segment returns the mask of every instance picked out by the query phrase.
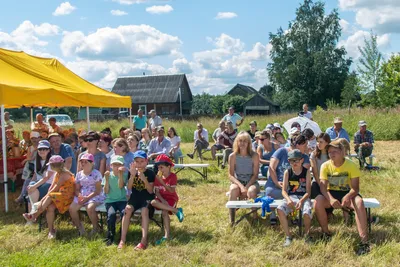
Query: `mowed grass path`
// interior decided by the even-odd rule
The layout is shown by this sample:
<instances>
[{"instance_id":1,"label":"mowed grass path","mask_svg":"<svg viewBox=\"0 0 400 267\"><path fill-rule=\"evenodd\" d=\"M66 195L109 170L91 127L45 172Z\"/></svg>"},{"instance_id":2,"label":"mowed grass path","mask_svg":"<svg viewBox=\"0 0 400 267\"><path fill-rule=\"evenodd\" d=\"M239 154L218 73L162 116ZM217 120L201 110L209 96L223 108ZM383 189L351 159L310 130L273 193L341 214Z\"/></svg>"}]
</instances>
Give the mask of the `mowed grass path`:
<instances>
[{"instance_id":1,"label":"mowed grass path","mask_svg":"<svg viewBox=\"0 0 400 267\"><path fill-rule=\"evenodd\" d=\"M93 239L79 237L77 232L67 219L57 220L57 239L52 241L47 240L47 229L38 234L37 226L25 227L22 216L23 208L14 205L12 201L18 193L10 194L10 213L4 214L4 194L0 193L0 266L203 266L207 265L222 266L279 266L289 264L299 266L400 266L400 217L398 180L400 176L400 141L378 141L374 152L377 157L376 162L383 169L378 172L363 172L361 180L361 194L366 197L375 197L380 200L382 207L372 212L380 218L379 224L372 226L371 245L371 253L361 257L355 256L354 249L359 240L355 225L348 227L343 224L341 212L335 211L336 218L330 227L335 237L328 243L317 242L311 245L305 244L301 238L295 235L295 241L291 247L282 249L283 235L279 227L271 227L267 220L243 221L233 229L228 224L228 210L224 207L227 200L225 194L229 187L226 170L217 169L216 162L210 161L209 178L206 182L198 175L189 171L180 172L178 176L180 201L179 205L183 207L186 216L183 223L179 223L176 218L172 216L171 231L173 240L161 246L154 246L155 241L163 235L162 231L152 222L149 234L149 249L141 252L134 251L133 247L140 241L141 229L138 223L132 224L129 230L126 250L118 251L115 245L108 247L102 242L103 235ZM316 240L321 232L314 217L313 221L312 234ZM185 154L190 150L192 144L183 144ZM185 162L197 162L186 158ZM237 215L245 213L242 209ZM293 233L298 229L292 227ZM86 229L90 226L86 221Z\"/></svg>"}]
</instances>

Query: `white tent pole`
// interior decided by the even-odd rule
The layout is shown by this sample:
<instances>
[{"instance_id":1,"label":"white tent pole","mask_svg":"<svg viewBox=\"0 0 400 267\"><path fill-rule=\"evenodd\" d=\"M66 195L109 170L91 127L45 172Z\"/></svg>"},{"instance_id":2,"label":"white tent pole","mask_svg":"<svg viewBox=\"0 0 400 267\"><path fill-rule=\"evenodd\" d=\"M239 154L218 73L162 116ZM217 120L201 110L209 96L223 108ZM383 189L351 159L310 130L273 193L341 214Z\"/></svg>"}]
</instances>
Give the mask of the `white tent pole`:
<instances>
[{"instance_id":1,"label":"white tent pole","mask_svg":"<svg viewBox=\"0 0 400 267\"><path fill-rule=\"evenodd\" d=\"M87 121L88 129L88 133L91 129L90 128L90 116L88 115L90 115L89 111L89 107L86 107L86 113Z\"/></svg>"},{"instance_id":2,"label":"white tent pole","mask_svg":"<svg viewBox=\"0 0 400 267\"><path fill-rule=\"evenodd\" d=\"M8 174L7 167L7 163L6 144L5 125L4 109L4 105L1 105L1 118L2 138L2 144L3 160L3 164L4 182L4 186L5 206L5 212L8 212L8 181L7 172Z\"/></svg>"},{"instance_id":3,"label":"white tent pole","mask_svg":"<svg viewBox=\"0 0 400 267\"><path fill-rule=\"evenodd\" d=\"M129 108L129 117L128 117L130 124L130 129L133 129L133 125L132 112L132 108Z\"/></svg>"},{"instance_id":4,"label":"white tent pole","mask_svg":"<svg viewBox=\"0 0 400 267\"><path fill-rule=\"evenodd\" d=\"M32 126L33 120L33 108L31 106L30 110L30 114L31 124Z\"/></svg>"},{"instance_id":5,"label":"white tent pole","mask_svg":"<svg viewBox=\"0 0 400 267\"><path fill-rule=\"evenodd\" d=\"M179 86L179 90L180 102L180 115L182 118L182 94L181 89Z\"/></svg>"}]
</instances>

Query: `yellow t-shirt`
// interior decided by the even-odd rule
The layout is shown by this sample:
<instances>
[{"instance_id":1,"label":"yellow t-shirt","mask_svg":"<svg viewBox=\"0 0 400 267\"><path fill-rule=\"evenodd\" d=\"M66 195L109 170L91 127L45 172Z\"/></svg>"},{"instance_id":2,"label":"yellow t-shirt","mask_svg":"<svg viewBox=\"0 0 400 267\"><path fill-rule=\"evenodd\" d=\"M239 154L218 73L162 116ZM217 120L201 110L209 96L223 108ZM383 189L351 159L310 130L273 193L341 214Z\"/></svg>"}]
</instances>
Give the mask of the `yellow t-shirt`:
<instances>
[{"instance_id":1,"label":"yellow t-shirt","mask_svg":"<svg viewBox=\"0 0 400 267\"><path fill-rule=\"evenodd\" d=\"M327 189L337 191L349 191L351 188L351 179L355 178L360 177L360 171L356 164L352 161L346 158L343 165L339 167L336 167L331 160L328 161L322 164L320 172L320 179L324 180L328 180L328 185Z\"/></svg>"}]
</instances>

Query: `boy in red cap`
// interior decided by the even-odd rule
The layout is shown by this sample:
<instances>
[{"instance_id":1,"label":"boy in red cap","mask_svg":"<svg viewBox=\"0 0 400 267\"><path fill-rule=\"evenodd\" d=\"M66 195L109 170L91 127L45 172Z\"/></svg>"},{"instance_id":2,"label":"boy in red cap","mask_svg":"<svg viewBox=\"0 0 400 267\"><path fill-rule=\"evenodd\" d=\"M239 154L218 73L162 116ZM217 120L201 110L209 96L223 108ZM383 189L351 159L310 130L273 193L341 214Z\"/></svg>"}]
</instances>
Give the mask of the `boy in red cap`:
<instances>
[{"instance_id":1,"label":"boy in red cap","mask_svg":"<svg viewBox=\"0 0 400 267\"><path fill-rule=\"evenodd\" d=\"M158 168L158 171L154 185L156 195L155 199L151 201L151 205L157 209L162 210L163 222L164 222L165 236L159 240L155 242L157 246L170 238L170 222L169 213L175 213L180 223L184 220L183 208L176 208L177 203L179 198L176 192L177 180L176 174L171 172L171 168L174 164L168 156L164 154L160 154L156 159L155 164Z\"/></svg>"}]
</instances>

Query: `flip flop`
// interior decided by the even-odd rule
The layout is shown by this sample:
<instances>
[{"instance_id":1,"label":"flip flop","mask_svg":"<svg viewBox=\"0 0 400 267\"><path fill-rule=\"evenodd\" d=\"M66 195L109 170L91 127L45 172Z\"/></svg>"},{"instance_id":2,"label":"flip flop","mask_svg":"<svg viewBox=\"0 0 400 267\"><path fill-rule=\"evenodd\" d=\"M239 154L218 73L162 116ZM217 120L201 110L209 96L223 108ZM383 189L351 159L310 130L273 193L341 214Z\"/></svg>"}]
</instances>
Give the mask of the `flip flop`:
<instances>
[{"instance_id":1,"label":"flip flop","mask_svg":"<svg viewBox=\"0 0 400 267\"><path fill-rule=\"evenodd\" d=\"M117 249L123 249L125 247L125 243L123 241L119 241L121 242L119 243Z\"/></svg>"},{"instance_id":2,"label":"flip flop","mask_svg":"<svg viewBox=\"0 0 400 267\"><path fill-rule=\"evenodd\" d=\"M160 245L169 240L165 237L160 238L162 239L156 241L155 243L156 245Z\"/></svg>"},{"instance_id":3,"label":"flip flop","mask_svg":"<svg viewBox=\"0 0 400 267\"><path fill-rule=\"evenodd\" d=\"M30 222L34 222L35 220L34 216L33 215L28 213L24 213L22 216L26 219L26 221Z\"/></svg>"},{"instance_id":4,"label":"flip flop","mask_svg":"<svg viewBox=\"0 0 400 267\"><path fill-rule=\"evenodd\" d=\"M147 245L142 244L144 243L140 243L133 249L138 251L141 250L145 250L147 247Z\"/></svg>"}]
</instances>

